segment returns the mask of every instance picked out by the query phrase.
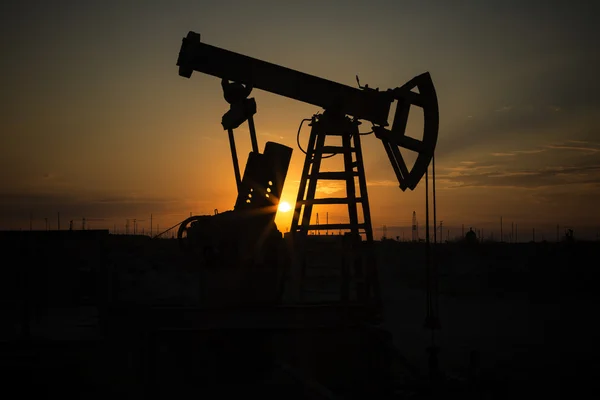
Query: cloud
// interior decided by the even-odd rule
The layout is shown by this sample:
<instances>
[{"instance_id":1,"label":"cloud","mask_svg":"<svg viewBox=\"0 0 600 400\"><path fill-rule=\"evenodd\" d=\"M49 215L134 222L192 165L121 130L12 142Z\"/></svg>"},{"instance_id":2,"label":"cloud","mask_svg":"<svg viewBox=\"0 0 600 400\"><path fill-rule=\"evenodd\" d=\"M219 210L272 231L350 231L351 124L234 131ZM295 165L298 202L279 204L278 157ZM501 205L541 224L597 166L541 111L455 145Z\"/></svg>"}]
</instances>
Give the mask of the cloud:
<instances>
[{"instance_id":1,"label":"cloud","mask_svg":"<svg viewBox=\"0 0 600 400\"><path fill-rule=\"evenodd\" d=\"M592 153L596 153L600 152L600 149L592 147L578 146L556 145L548 145L547 148L552 149L558 149L569 150L587 152Z\"/></svg>"},{"instance_id":2,"label":"cloud","mask_svg":"<svg viewBox=\"0 0 600 400\"><path fill-rule=\"evenodd\" d=\"M442 180L437 182L447 184L447 188L488 187L527 188L533 189L537 188L570 185L577 184L592 185L596 186L600 184L600 163L595 165L567 166L560 166L548 167L537 169L507 169L488 171L474 168L470 169L462 169L453 173L447 174L441 176Z\"/></svg>"},{"instance_id":3,"label":"cloud","mask_svg":"<svg viewBox=\"0 0 600 400\"><path fill-rule=\"evenodd\" d=\"M587 141L579 140L569 140L566 142L571 143L582 144L586 144L594 146L600 147L600 143L596 143Z\"/></svg>"},{"instance_id":4,"label":"cloud","mask_svg":"<svg viewBox=\"0 0 600 400\"><path fill-rule=\"evenodd\" d=\"M22 218L32 213L37 217L48 217L55 216L58 211L67 218L71 217L102 218L108 219L126 217L133 217L153 213L157 215L164 215L177 210L189 210L191 205L199 205L203 202L180 199L136 195L124 196L106 196L83 193L70 195L40 192L36 193L0 193L0 221L8 221Z\"/></svg>"},{"instance_id":5,"label":"cloud","mask_svg":"<svg viewBox=\"0 0 600 400\"><path fill-rule=\"evenodd\" d=\"M497 152L491 153L492 156L497 157L504 157L515 156L521 154L538 154L552 150L566 150L590 153L591 154L600 153L600 144L598 144L586 141L574 140L570 140L568 141L554 144L544 145L538 148L521 150L516 150L505 152ZM571 145L568 143L578 144L578 146Z\"/></svg>"},{"instance_id":6,"label":"cloud","mask_svg":"<svg viewBox=\"0 0 600 400\"><path fill-rule=\"evenodd\" d=\"M286 139L281 135L279 135L267 132L262 132L257 135L260 136L268 138L281 139Z\"/></svg>"},{"instance_id":7,"label":"cloud","mask_svg":"<svg viewBox=\"0 0 600 400\"><path fill-rule=\"evenodd\" d=\"M498 167L496 164L489 163L485 163L469 162L467 163L461 162L460 165L453 167L446 167L438 169L438 174L436 175L436 179L446 177L460 176L466 173L473 173L477 171L486 170Z\"/></svg>"},{"instance_id":8,"label":"cloud","mask_svg":"<svg viewBox=\"0 0 600 400\"><path fill-rule=\"evenodd\" d=\"M472 148L479 150L492 148L502 145L502 149L496 147L495 152L509 152L504 147L507 142L519 143L525 141L532 142L538 138L553 140L570 140L575 134L579 140L591 140L598 135L598 109L600 109L600 101L595 100L588 104L563 104L559 107L545 105L542 99L531 101L529 106L524 98L521 103L513 105L508 111L508 107L480 109L472 112L473 118L469 118L460 123L455 123L440 130L438 152L446 157L456 154L464 154ZM555 110L560 107L560 113Z\"/></svg>"},{"instance_id":9,"label":"cloud","mask_svg":"<svg viewBox=\"0 0 600 400\"><path fill-rule=\"evenodd\" d=\"M317 183L317 187L316 191L317 193L321 193L329 195L343 190L347 187L346 186L344 182L326 182L322 181Z\"/></svg>"},{"instance_id":10,"label":"cloud","mask_svg":"<svg viewBox=\"0 0 600 400\"><path fill-rule=\"evenodd\" d=\"M396 187L400 186L398 181L386 180L378 180L376 181L369 181L367 182L367 186L371 186L376 187L374 186L385 187Z\"/></svg>"},{"instance_id":11,"label":"cloud","mask_svg":"<svg viewBox=\"0 0 600 400\"><path fill-rule=\"evenodd\" d=\"M517 150L512 153L519 154L537 154L542 153L546 151L546 149L534 149L530 150Z\"/></svg>"}]
</instances>

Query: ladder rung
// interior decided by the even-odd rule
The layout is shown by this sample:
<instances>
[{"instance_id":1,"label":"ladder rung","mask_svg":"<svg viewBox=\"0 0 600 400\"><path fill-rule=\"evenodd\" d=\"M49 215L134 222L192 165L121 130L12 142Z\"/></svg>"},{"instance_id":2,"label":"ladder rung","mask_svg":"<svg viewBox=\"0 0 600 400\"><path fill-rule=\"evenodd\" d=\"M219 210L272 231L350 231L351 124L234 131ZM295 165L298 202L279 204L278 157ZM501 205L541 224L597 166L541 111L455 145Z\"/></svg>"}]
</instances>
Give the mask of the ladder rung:
<instances>
[{"instance_id":1,"label":"ladder rung","mask_svg":"<svg viewBox=\"0 0 600 400\"><path fill-rule=\"evenodd\" d=\"M348 229L356 228L361 229L365 229L366 225L364 223L360 223L356 225L348 224L330 224L310 225L306 226L306 230L325 230Z\"/></svg>"},{"instance_id":2,"label":"ladder rung","mask_svg":"<svg viewBox=\"0 0 600 400\"><path fill-rule=\"evenodd\" d=\"M364 202L362 198L349 199L351 198L320 198L322 199L302 200L298 202L301 204L346 204L359 203Z\"/></svg>"},{"instance_id":3,"label":"ladder rung","mask_svg":"<svg viewBox=\"0 0 600 400\"><path fill-rule=\"evenodd\" d=\"M309 177L312 179L317 179L338 180L347 180L348 178L352 178L357 176L359 175L357 171L351 171L349 172L322 172L314 174L313 174Z\"/></svg>"},{"instance_id":4,"label":"ladder rung","mask_svg":"<svg viewBox=\"0 0 600 400\"><path fill-rule=\"evenodd\" d=\"M325 133L323 133L327 136L347 136L351 133L347 132L341 131L330 131Z\"/></svg>"}]
</instances>

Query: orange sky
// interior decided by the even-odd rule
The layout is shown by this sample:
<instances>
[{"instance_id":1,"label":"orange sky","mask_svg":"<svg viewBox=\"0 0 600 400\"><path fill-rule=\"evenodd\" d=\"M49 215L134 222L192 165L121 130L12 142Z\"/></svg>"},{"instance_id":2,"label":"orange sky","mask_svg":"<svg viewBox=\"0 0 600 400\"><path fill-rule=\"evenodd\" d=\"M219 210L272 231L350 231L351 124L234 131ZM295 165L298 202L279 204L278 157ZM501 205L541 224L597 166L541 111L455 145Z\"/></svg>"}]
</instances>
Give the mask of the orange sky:
<instances>
[{"instance_id":1,"label":"orange sky","mask_svg":"<svg viewBox=\"0 0 600 400\"><path fill-rule=\"evenodd\" d=\"M209 2L182 1L137 3L124 1L61 1L2 5L2 109L0 147L0 229L28 229L30 212L36 229L44 229L46 217L54 228L58 211L66 228L68 219L97 218L91 227L124 229L126 219L138 218L148 231L150 215L161 228L172 225L190 215L232 209L236 194L227 137L220 124L222 114L228 110L217 78L196 73L189 80L178 76L175 64L182 37L190 30L199 32L206 43L355 87L355 74L372 87L394 88L426 70L431 72L439 97L440 129L436 156L438 219L456 235L463 224L490 232L499 230L499 217L504 216L505 225L515 221L525 233L536 227L550 235L557 223L594 238L600 224L596 203L600 195L600 103L598 99L600 59L592 38L598 36L592 2L571 2L541 9L518 2L457 2L451 10L445 2L386 2L381 0L333 2L221 1ZM414 192L402 192L380 142L373 135L362 139L374 227L378 238L385 223L390 236L408 235L413 209L424 225L424 183ZM255 118L260 148L270 139L295 148L282 200L294 203L304 159L295 142L299 122L320 110L316 107L255 89L258 112ZM240 161L244 164L250 147L246 127L236 131ZM292 215L280 213L276 222L285 232ZM342 209L329 209L330 223L346 217ZM310 128L304 127L300 141L305 147ZM323 224L327 209L319 210Z\"/></svg>"}]
</instances>

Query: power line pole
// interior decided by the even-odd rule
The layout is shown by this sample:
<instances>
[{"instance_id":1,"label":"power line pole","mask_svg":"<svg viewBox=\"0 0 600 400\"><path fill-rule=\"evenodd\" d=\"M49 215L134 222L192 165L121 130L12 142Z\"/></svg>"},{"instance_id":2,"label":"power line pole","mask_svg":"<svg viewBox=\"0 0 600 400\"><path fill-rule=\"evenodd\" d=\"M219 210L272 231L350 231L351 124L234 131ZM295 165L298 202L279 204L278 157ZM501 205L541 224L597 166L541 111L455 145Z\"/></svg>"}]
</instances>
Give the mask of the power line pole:
<instances>
[{"instance_id":1,"label":"power line pole","mask_svg":"<svg viewBox=\"0 0 600 400\"><path fill-rule=\"evenodd\" d=\"M436 227L436 196L435 175L435 157L433 154L432 159L432 184L433 206L433 219L434 227ZM437 229L434 229L434 243L437 243ZM439 235L442 235L441 231Z\"/></svg>"}]
</instances>

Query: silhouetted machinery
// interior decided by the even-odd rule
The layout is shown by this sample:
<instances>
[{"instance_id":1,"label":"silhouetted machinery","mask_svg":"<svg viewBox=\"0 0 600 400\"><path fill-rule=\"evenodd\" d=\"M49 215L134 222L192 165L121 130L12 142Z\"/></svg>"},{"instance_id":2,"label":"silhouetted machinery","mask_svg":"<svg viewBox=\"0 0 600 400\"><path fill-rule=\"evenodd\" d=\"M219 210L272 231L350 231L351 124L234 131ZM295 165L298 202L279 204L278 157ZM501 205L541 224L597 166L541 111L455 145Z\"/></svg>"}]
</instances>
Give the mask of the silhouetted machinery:
<instances>
[{"instance_id":1,"label":"silhouetted machinery","mask_svg":"<svg viewBox=\"0 0 600 400\"><path fill-rule=\"evenodd\" d=\"M433 156L438 134L438 109L436 93L429 72L419 75L400 87L383 91L366 86L354 88L202 43L199 34L190 31L183 40L177 62L180 76L188 78L196 71L221 78L225 100L230 104L230 109L222 118L222 126L228 132L238 192L234 210L210 216L193 216L180 225L178 236L184 248L198 253L205 264L228 265L264 264L278 261L267 258L281 248L282 236L274 221L291 158L292 148L268 141L262 154L259 150L253 119L256 109L256 100L248 97L255 88L321 107L325 110L307 119L312 127L290 230L295 254L303 255L310 240L307 233L317 230L344 230L344 245L353 260L344 271L353 273L361 283L356 285L357 300L370 301L379 298L373 259L366 260L354 250L371 247L373 236L361 145L360 120L370 121L374 135L381 140L398 180L401 190L414 189L424 175ZM310 225L313 206L319 204L338 204L348 206L349 223ZM240 173L233 131L247 120L249 126L252 148L242 177ZM315 198L317 180L338 180L346 183L346 198ZM423 138L419 140L405 135L410 106L423 108L424 122ZM343 156L344 171L321 171L321 159L339 154ZM401 147L418 153L413 168L409 170L400 152ZM388 116L395 100L397 104L392 126L388 125ZM333 146L326 143L326 139L333 136L341 140L341 145ZM363 218L359 222L359 208Z\"/></svg>"}]
</instances>

